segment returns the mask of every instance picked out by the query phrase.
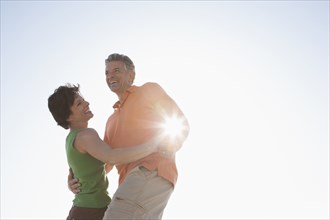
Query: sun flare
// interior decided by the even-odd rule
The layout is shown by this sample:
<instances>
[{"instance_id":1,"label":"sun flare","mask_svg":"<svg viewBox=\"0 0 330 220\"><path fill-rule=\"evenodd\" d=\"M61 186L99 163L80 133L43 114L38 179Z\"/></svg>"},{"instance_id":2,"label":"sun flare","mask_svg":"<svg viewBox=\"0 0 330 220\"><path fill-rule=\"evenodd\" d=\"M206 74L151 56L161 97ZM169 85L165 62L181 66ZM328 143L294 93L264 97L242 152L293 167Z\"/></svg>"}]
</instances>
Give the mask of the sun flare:
<instances>
[{"instance_id":1,"label":"sun flare","mask_svg":"<svg viewBox=\"0 0 330 220\"><path fill-rule=\"evenodd\" d=\"M164 130L164 135L169 137L172 139L173 139L181 135L184 127L181 119L174 115L175 116L165 117L165 118L164 122L162 126L162 127Z\"/></svg>"}]
</instances>

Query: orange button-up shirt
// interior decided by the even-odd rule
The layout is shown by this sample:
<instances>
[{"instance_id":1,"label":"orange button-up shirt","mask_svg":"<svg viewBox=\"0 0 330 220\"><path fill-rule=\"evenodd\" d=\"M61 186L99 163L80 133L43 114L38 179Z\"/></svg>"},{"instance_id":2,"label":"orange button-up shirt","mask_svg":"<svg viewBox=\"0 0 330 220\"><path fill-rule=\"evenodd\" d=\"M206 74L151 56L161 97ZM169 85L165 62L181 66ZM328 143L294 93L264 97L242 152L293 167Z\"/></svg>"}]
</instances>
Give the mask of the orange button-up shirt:
<instances>
[{"instance_id":1,"label":"orange button-up shirt","mask_svg":"<svg viewBox=\"0 0 330 220\"><path fill-rule=\"evenodd\" d=\"M147 142L148 140L161 132L161 125L164 121L164 117L173 115L174 114L182 118L186 128L180 139L176 140L170 147L180 148L189 133L189 125L184 115L177 105L157 83L146 83L140 87L136 86L130 87L126 92L123 102L116 102L114 106L115 111L109 118L106 125L104 140L109 145L114 148L123 147L129 147ZM130 170L139 165L143 166L149 170L158 170L158 175L169 181L174 185L176 184L178 174L175 161L175 157L170 158L163 156L157 152L132 163L116 165L119 175L119 184L121 184Z\"/></svg>"}]
</instances>

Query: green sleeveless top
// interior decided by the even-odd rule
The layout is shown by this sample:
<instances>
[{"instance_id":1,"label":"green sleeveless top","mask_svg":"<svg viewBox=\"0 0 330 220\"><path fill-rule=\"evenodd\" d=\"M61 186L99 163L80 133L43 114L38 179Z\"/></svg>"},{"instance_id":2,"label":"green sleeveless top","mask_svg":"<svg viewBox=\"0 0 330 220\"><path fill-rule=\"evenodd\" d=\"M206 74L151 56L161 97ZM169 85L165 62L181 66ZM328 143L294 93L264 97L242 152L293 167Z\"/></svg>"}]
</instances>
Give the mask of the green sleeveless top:
<instances>
[{"instance_id":1,"label":"green sleeveless top","mask_svg":"<svg viewBox=\"0 0 330 220\"><path fill-rule=\"evenodd\" d=\"M80 185L80 193L76 194L73 201L73 205L78 207L95 208L104 208L110 203L111 199L108 194L107 190L108 186L108 181L103 162L98 160L87 153L81 153L74 148L73 144L77 134L80 130L74 130L69 133L66 139L66 146L67 160L69 165L73 172L75 178L79 179Z\"/></svg>"}]
</instances>

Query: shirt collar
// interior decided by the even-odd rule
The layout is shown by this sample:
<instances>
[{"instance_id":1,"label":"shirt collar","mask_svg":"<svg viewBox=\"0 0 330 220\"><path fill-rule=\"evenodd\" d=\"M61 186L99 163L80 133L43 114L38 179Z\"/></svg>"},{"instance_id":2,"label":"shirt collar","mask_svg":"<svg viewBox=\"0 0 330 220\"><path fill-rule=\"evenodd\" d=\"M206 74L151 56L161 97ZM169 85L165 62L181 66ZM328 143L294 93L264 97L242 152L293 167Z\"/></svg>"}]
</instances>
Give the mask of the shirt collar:
<instances>
[{"instance_id":1,"label":"shirt collar","mask_svg":"<svg viewBox=\"0 0 330 220\"><path fill-rule=\"evenodd\" d=\"M134 85L130 87L125 91L124 99L123 103L120 103L119 99L113 106L114 109L116 110L122 107L123 107L123 106L127 99L129 95L130 94L136 91L137 87L137 86Z\"/></svg>"}]
</instances>

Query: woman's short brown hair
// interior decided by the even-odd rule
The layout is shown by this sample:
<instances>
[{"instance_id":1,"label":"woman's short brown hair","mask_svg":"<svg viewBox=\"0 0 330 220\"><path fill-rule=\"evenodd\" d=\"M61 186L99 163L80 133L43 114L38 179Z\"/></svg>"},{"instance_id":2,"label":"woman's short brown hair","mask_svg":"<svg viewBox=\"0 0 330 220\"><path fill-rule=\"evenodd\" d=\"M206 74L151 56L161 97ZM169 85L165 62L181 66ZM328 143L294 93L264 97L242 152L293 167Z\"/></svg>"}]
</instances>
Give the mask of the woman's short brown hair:
<instances>
[{"instance_id":1,"label":"woman's short brown hair","mask_svg":"<svg viewBox=\"0 0 330 220\"><path fill-rule=\"evenodd\" d=\"M58 125L62 126L63 128L67 129L69 128L69 124L67 120L69 117L71 113L71 108L75 99L78 94L79 96L79 83L77 86L69 84L64 85L66 86L61 86L57 88L54 92L48 99L48 107L50 111Z\"/></svg>"}]
</instances>

